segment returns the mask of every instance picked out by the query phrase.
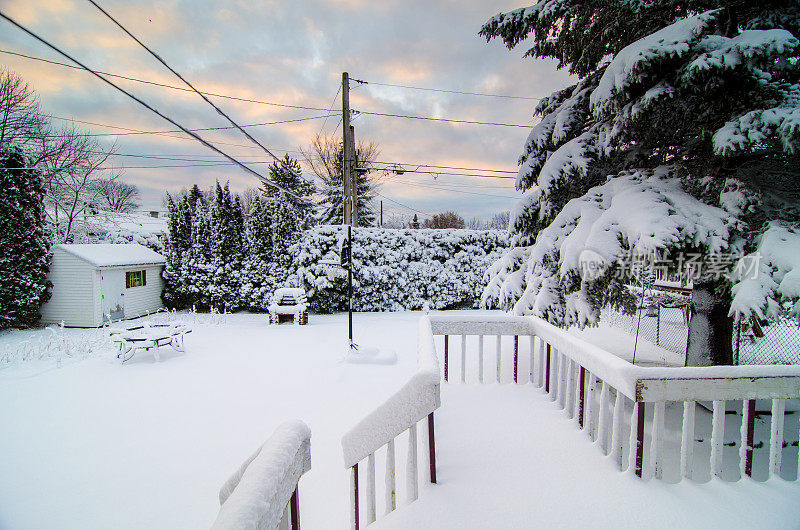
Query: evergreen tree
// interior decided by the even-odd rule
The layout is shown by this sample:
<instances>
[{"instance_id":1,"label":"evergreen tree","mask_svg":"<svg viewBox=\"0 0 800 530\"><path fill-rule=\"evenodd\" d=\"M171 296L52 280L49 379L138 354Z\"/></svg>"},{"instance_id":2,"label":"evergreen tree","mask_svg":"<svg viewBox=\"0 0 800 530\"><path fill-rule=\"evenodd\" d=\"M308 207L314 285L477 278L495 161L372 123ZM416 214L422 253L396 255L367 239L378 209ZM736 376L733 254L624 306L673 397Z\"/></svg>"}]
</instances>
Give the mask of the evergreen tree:
<instances>
[{"instance_id":1,"label":"evergreen tree","mask_svg":"<svg viewBox=\"0 0 800 530\"><path fill-rule=\"evenodd\" d=\"M238 201L233 201L228 184L223 187L217 181L212 205L210 211L210 262L212 273L210 280L211 284L210 301L212 306L219 309L234 310L238 308L238 297L242 259L242 237L244 229L242 221L242 215Z\"/></svg>"},{"instance_id":2,"label":"evergreen tree","mask_svg":"<svg viewBox=\"0 0 800 530\"><path fill-rule=\"evenodd\" d=\"M313 216L315 207L312 198L316 191L314 183L303 175L299 162L287 154L280 163L275 162L269 166L269 177L270 181L295 195L291 196L273 186L263 183L262 190L267 197L274 198L280 198L288 202L296 212L298 218L303 229L309 228L313 222Z\"/></svg>"},{"instance_id":3,"label":"evergreen tree","mask_svg":"<svg viewBox=\"0 0 800 530\"><path fill-rule=\"evenodd\" d=\"M414 215L411 222L409 226L410 226L411 229L419 229L420 227L420 222L419 222L417 214L414 214Z\"/></svg>"},{"instance_id":4,"label":"evergreen tree","mask_svg":"<svg viewBox=\"0 0 800 530\"><path fill-rule=\"evenodd\" d=\"M323 224L343 224L343 143L332 138L318 137L312 143L310 153L305 153L306 162L310 165L313 171L321 181L322 185L320 190L322 197L319 203L320 211L318 221ZM370 179L368 171L378 152L376 144L359 142L356 148L355 159L355 167L363 169L357 172L356 180L357 192L358 222L359 226L369 227L375 225L376 214L373 204L375 183Z\"/></svg>"},{"instance_id":5,"label":"evergreen tree","mask_svg":"<svg viewBox=\"0 0 800 530\"><path fill-rule=\"evenodd\" d=\"M624 269L630 253L658 256L659 265L677 270L685 254L755 252L772 256L753 279L730 275L738 266L730 262L721 275L709 267L694 271L694 312L689 339L691 364L730 364L732 318L772 315L783 302L800 314L799 292L783 280L800 272L767 245L772 241L792 242L800 254L798 192L800 132L800 3L777 0L754 3L744 0L675 2L542 0L537 5L493 17L480 31L488 39L499 37L511 48L529 38L533 45L525 55L555 59L579 78L578 83L541 100L535 111L542 121L531 130L520 159L517 187L526 193L509 220L515 246L490 269L483 299L486 305L498 305L522 314L534 313L560 325L594 325L604 304L630 307L631 295ZM604 267L598 278L581 274L581 251L591 250Z\"/></svg>"},{"instance_id":6,"label":"evergreen tree","mask_svg":"<svg viewBox=\"0 0 800 530\"><path fill-rule=\"evenodd\" d=\"M40 318L39 308L49 299L46 280L49 247L44 228L44 186L40 173L26 168L26 160L19 150L0 151L0 224L3 228L0 238L1 253L0 260L0 329L34 325Z\"/></svg>"}]
</instances>

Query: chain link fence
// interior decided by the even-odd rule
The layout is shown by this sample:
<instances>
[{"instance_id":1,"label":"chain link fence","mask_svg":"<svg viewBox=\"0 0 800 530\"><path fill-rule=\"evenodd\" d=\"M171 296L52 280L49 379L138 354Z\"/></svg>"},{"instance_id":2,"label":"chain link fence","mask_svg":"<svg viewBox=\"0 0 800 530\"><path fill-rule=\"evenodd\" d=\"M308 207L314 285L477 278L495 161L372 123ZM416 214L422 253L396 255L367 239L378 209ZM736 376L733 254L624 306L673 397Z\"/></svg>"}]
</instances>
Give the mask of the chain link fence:
<instances>
[{"instance_id":1,"label":"chain link fence","mask_svg":"<svg viewBox=\"0 0 800 530\"><path fill-rule=\"evenodd\" d=\"M680 355L685 355L688 336L688 328L685 309L681 307L673 307L658 304L638 310L636 314L629 315L615 309L605 308L601 314L601 321L622 330L631 335L636 336L638 331L639 339L644 340Z\"/></svg>"},{"instance_id":2,"label":"chain link fence","mask_svg":"<svg viewBox=\"0 0 800 530\"><path fill-rule=\"evenodd\" d=\"M753 319L739 323L734 327L733 340L734 365L800 364L800 320L785 314L774 320L759 322ZM668 350L685 356L688 342L688 312L686 307L671 307L657 304L638 310L636 314L629 315L608 307L602 310L601 321L634 336L638 334L639 340L644 340Z\"/></svg>"},{"instance_id":3,"label":"chain link fence","mask_svg":"<svg viewBox=\"0 0 800 530\"><path fill-rule=\"evenodd\" d=\"M734 364L800 364L800 321L796 318L785 314L772 321L764 321L760 322L754 319L742 321L736 326L734 334Z\"/></svg>"}]
</instances>

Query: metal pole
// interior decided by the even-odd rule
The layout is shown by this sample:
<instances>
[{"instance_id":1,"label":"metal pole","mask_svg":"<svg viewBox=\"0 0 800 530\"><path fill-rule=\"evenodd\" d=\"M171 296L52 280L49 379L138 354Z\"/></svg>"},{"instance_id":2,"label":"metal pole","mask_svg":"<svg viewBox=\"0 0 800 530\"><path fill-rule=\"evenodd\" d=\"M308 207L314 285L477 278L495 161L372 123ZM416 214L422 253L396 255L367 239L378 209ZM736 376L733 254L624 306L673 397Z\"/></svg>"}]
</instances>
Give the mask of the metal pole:
<instances>
[{"instance_id":1,"label":"metal pole","mask_svg":"<svg viewBox=\"0 0 800 530\"><path fill-rule=\"evenodd\" d=\"M352 155L350 151L351 145L349 141L350 127L349 81L349 76L347 72L343 72L342 77L342 127L343 137L342 141L343 145L342 173L343 183L343 224L351 225L351 208L350 201L352 194L351 188L352 184L352 166L351 161Z\"/></svg>"},{"instance_id":2,"label":"metal pole","mask_svg":"<svg viewBox=\"0 0 800 530\"><path fill-rule=\"evenodd\" d=\"M358 219L358 174L356 161L357 155L354 137L354 126L350 125L349 130L350 156L349 162L350 166L350 190L351 194L350 203L351 210L350 217L352 226L357 227L359 226Z\"/></svg>"},{"instance_id":3,"label":"metal pole","mask_svg":"<svg viewBox=\"0 0 800 530\"><path fill-rule=\"evenodd\" d=\"M383 225L383 202L381 199L380 204L380 226L382 229Z\"/></svg>"},{"instance_id":4,"label":"metal pole","mask_svg":"<svg viewBox=\"0 0 800 530\"><path fill-rule=\"evenodd\" d=\"M353 302L352 304L353 296L353 287L352 274L353 270L352 261L352 255L353 251L352 244L352 228L349 224L347 228L348 246L348 263L347 267L348 273L348 320L349 340L352 349L353 341L353 327L352 312Z\"/></svg>"}]
</instances>

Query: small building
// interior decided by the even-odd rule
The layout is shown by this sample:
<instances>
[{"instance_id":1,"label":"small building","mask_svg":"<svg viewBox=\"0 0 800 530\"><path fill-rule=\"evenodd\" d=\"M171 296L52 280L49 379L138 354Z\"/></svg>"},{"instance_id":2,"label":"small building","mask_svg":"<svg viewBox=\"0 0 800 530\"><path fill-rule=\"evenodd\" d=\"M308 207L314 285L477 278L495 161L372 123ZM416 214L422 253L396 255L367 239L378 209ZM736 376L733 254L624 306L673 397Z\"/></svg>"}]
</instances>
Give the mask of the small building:
<instances>
[{"instance_id":1,"label":"small building","mask_svg":"<svg viewBox=\"0 0 800 530\"><path fill-rule=\"evenodd\" d=\"M60 323L72 327L98 327L108 320L138 317L163 307L161 298L164 282L161 276L166 259L161 255L140 244L60 244L52 248L53 255L48 278L53 283L51 299L42 307L42 323Z\"/></svg>"}]
</instances>

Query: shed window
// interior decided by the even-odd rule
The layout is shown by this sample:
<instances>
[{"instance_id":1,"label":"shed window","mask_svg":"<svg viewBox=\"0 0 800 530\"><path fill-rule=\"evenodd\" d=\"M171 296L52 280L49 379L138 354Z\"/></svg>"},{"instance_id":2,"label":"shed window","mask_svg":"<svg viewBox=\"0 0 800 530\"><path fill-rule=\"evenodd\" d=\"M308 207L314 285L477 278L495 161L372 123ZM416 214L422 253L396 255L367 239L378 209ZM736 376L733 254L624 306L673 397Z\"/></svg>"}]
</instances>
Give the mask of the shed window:
<instances>
[{"instance_id":1,"label":"shed window","mask_svg":"<svg viewBox=\"0 0 800 530\"><path fill-rule=\"evenodd\" d=\"M126 272L126 288L138 287L146 285L146 273L145 269L140 271L130 271Z\"/></svg>"}]
</instances>

